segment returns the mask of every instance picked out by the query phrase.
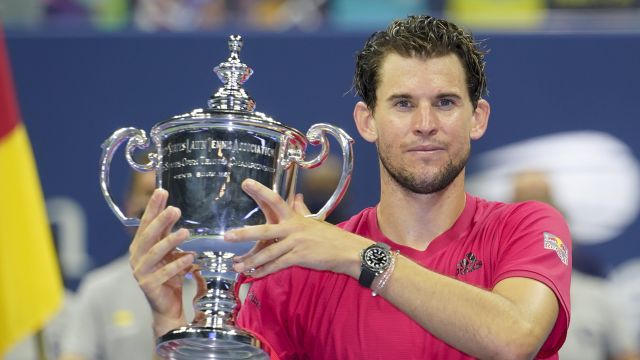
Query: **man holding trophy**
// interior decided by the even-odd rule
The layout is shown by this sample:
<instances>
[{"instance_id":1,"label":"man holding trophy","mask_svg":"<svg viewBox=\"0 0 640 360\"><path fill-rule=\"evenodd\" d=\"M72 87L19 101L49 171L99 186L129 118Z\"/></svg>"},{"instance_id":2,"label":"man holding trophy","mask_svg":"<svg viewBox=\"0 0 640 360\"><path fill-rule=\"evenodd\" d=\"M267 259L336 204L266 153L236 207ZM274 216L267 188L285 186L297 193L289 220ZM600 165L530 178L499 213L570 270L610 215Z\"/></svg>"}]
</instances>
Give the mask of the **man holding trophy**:
<instances>
[{"instance_id":1,"label":"man holding trophy","mask_svg":"<svg viewBox=\"0 0 640 360\"><path fill-rule=\"evenodd\" d=\"M570 316L569 291L571 264L569 230L561 215L549 206L534 202L507 204L487 201L465 193L465 167L470 151L470 141L480 139L487 128L490 106L482 97L486 92L483 53L471 35L450 22L425 16L409 16L372 35L357 56L354 86L362 100L355 105L354 118L361 137L376 145L380 164L381 194L378 206L365 209L337 227L309 215L301 195L285 196L253 178L242 181L241 189L259 205L266 222L228 229L222 235L227 243L257 243L248 253L233 258L233 270L242 274L236 287L239 297L235 324L262 341L260 347L274 359L378 359L555 358L565 338ZM185 325L181 289L183 275L192 269L196 256L190 252L175 252L194 232L186 229L172 230L186 210L166 205L171 193L159 188L152 196L130 249L130 261L135 276L152 307L154 332L160 337Z\"/></svg>"}]
</instances>

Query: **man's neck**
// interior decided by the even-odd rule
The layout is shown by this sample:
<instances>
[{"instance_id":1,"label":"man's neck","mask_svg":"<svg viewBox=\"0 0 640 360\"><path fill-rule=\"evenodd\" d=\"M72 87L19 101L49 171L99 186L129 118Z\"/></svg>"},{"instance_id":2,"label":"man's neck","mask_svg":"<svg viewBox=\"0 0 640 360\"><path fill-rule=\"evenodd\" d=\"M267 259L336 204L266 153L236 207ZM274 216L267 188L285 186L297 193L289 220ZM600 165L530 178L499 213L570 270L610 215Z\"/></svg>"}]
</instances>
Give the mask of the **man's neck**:
<instances>
[{"instance_id":1,"label":"man's neck","mask_svg":"<svg viewBox=\"0 0 640 360\"><path fill-rule=\"evenodd\" d=\"M421 250L426 249L432 240L450 228L458 218L465 207L466 195L464 189L464 171L448 187L437 193L429 194L418 194L411 192L395 183L382 183L381 199L377 209L378 224L383 234L398 244Z\"/></svg>"}]
</instances>

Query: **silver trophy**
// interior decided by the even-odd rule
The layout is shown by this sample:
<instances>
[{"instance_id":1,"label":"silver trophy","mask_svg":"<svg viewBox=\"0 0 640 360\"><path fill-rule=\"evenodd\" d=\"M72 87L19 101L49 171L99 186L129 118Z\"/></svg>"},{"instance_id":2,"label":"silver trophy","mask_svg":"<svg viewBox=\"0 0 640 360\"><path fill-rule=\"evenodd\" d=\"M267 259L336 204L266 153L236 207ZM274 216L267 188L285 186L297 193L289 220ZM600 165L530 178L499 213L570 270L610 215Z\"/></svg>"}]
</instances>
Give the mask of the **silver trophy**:
<instances>
[{"instance_id":1,"label":"silver trophy","mask_svg":"<svg viewBox=\"0 0 640 360\"><path fill-rule=\"evenodd\" d=\"M235 326L232 315L236 306L234 290L237 275L232 269L232 256L249 251L253 244L230 244L223 241L224 233L229 229L266 223L265 216L254 201L241 190L241 182L249 177L258 181L287 199L294 194L298 167L310 169L321 165L329 153L329 143L325 134L331 134L341 146L343 162L341 175L336 189L322 208L310 217L323 218L335 208L347 190L353 168L352 147L353 140L340 128L327 124L315 124L304 134L254 110L255 102L241 86L254 72L238 58L243 42L240 36L230 36L229 45L231 56L213 70L224 84L209 100L207 108L176 116L156 124L151 130L150 137L153 143L148 163L141 164L134 160L134 150L149 148L150 142L144 131L132 127L119 129L102 144L100 186L107 203L125 226L139 226L139 218L127 218L113 200L110 193L109 172L113 155L122 143L127 142L125 153L128 164L137 171L155 171L158 186L169 192L168 204L180 208L182 215L174 230L185 227L190 233L189 239L180 246L178 250L195 252L201 282L194 303L196 313L195 320L187 326L171 331L157 339L157 351L160 356L171 359L267 359L267 355L261 350L259 341L251 334ZM321 146L318 154L311 159L305 159L308 144Z\"/></svg>"}]
</instances>

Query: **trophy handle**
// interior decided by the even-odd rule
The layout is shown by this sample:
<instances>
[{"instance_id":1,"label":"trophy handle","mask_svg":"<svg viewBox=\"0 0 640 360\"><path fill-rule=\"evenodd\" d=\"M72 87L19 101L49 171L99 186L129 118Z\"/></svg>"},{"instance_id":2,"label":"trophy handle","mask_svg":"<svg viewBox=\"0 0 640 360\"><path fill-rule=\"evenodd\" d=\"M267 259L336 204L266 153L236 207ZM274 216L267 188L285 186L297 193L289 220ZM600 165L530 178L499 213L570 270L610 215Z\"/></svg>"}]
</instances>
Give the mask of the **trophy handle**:
<instances>
[{"instance_id":1,"label":"trophy handle","mask_svg":"<svg viewBox=\"0 0 640 360\"><path fill-rule=\"evenodd\" d=\"M329 154L329 142L326 137L326 132L335 137L341 146L343 160L341 177L336 188L331 196L322 208L317 213L306 216L316 219L324 219L337 206L344 196L350 183L353 166L353 140L345 131L338 127L328 124L320 123L312 126L307 132L306 137L311 145L316 145L320 144L322 148L319 154L314 158L308 161L302 160L296 162L303 168L312 169L322 164Z\"/></svg>"},{"instance_id":2,"label":"trophy handle","mask_svg":"<svg viewBox=\"0 0 640 360\"><path fill-rule=\"evenodd\" d=\"M110 175L109 177L111 163L114 153L123 142L128 139L126 150L126 158L130 166L136 170L142 172L155 170L158 162L157 154L149 154L149 162L146 164L139 164L132 158L132 152L137 148L143 149L149 147L149 141L144 130L140 130L132 127L117 129L110 137L103 142L101 146L103 150L100 163L100 187L107 203L118 219L126 226L138 226L140 222L139 218L128 218L115 203L110 193Z\"/></svg>"}]
</instances>

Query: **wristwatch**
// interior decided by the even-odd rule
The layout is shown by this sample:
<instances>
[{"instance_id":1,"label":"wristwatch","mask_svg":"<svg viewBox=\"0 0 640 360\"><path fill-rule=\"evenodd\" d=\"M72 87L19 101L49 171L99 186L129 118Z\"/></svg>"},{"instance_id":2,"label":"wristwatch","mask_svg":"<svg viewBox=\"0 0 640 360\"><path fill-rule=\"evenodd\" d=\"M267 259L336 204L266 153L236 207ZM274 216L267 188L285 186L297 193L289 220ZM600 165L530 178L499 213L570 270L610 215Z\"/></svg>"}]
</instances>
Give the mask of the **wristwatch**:
<instances>
[{"instance_id":1,"label":"wristwatch","mask_svg":"<svg viewBox=\"0 0 640 360\"><path fill-rule=\"evenodd\" d=\"M371 288L372 283L377 276L381 274L390 266L391 260L391 253L389 245L379 242L372 245L361 251L361 273L359 277L359 284L367 288Z\"/></svg>"}]
</instances>

